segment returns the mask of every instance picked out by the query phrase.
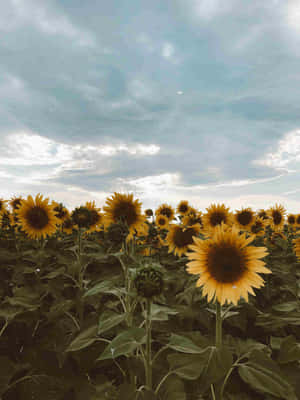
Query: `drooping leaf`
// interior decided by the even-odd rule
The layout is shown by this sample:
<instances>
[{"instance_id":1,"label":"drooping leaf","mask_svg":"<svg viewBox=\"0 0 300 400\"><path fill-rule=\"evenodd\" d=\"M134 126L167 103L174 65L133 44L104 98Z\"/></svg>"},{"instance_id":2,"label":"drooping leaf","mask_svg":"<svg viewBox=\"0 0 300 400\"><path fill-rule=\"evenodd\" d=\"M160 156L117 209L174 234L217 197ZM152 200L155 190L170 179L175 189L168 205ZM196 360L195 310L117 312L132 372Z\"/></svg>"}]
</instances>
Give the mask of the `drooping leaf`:
<instances>
[{"instance_id":1,"label":"drooping leaf","mask_svg":"<svg viewBox=\"0 0 300 400\"><path fill-rule=\"evenodd\" d=\"M238 371L241 378L253 388L259 392L268 393L276 397L283 398L287 400L297 400L297 398L292 387L281 375L280 370L276 363L262 352L256 350L251 353L250 359L245 363L238 366Z\"/></svg>"},{"instance_id":2,"label":"drooping leaf","mask_svg":"<svg viewBox=\"0 0 300 400\"><path fill-rule=\"evenodd\" d=\"M80 350L89 346L96 341L97 337L97 332L98 328L97 324L92 326L86 329L77 336L75 338L70 344L65 351L67 352L76 351Z\"/></svg>"},{"instance_id":3,"label":"drooping leaf","mask_svg":"<svg viewBox=\"0 0 300 400\"><path fill-rule=\"evenodd\" d=\"M111 343L107 346L103 352L96 360L102 360L116 358L121 355L125 355L129 354L139 346L145 343L146 339L146 334L145 329L141 328L132 328L120 333L118 336L113 339Z\"/></svg>"},{"instance_id":4,"label":"drooping leaf","mask_svg":"<svg viewBox=\"0 0 300 400\"><path fill-rule=\"evenodd\" d=\"M125 319L126 315L124 314L117 314L113 312L109 311L104 311L100 316L99 320L98 329L98 335L99 335L105 332L113 327L118 325L119 324Z\"/></svg>"}]
</instances>

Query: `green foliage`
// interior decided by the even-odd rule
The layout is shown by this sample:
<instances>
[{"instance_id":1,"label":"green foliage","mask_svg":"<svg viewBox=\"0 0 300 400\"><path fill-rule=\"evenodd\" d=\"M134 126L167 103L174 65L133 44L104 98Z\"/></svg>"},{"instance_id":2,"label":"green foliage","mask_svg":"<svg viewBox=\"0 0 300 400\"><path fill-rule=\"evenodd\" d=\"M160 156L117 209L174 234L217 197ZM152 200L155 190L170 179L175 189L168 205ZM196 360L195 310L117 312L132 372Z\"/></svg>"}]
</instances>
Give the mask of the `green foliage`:
<instances>
[{"instance_id":1,"label":"green foliage","mask_svg":"<svg viewBox=\"0 0 300 400\"><path fill-rule=\"evenodd\" d=\"M77 231L70 235L60 232L41 243L29 239L21 232L8 231L0 237L0 397L4 400L31 400L35 398L62 400L70 399L79 400L211 400L213 389L218 394L223 386L223 400L261 400L288 399L295 400L300 397L300 269L291 244L291 235L287 241L276 239L277 246L269 249L270 254L266 258L267 266L273 273L265 277L265 286L254 290L255 296L249 295L249 302L240 299L238 306L222 306L223 344L219 351L215 346L215 304L207 304L206 297L202 297L202 289L195 286L197 278L186 273L187 257L176 257L163 247L150 258L139 254L139 245L134 242L124 245L126 232L117 224L105 233L97 232L82 238L79 247ZM158 266L164 277L164 285L160 286L151 306L151 341L153 376L153 390L145 390L145 353L146 333L145 326L146 310L133 285L134 275L148 265ZM264 245L257 240L257 246Z\"/></svg>"}]
</instances>

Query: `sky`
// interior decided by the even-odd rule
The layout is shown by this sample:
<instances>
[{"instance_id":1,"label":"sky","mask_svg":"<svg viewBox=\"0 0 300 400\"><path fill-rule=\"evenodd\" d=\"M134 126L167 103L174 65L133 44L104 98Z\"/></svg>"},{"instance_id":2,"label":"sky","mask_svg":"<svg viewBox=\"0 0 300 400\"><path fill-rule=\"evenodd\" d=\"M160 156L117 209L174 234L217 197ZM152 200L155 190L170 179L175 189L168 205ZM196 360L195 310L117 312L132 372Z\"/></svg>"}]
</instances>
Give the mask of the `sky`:
<instances>
[{"instance_id":1,"label":"sky","mask_svg":"<svg viewBox=\"0 0 300 400\"><path fill-rule=\"evenodd\" d=\"M251 0L151 0L7 0L1 4L0 25L0 197L6 199L39 194L62 203L71 210L93 200L100 209L114 192L131 193L141 201L143 209L156 208L164 202L176 207L180 200L188 200L191 205L203 211L212 204L225 204L232 211L248 206L256 210L282 204L290 213L300 213L300 0Z\"/></svg>"}]
</instances>

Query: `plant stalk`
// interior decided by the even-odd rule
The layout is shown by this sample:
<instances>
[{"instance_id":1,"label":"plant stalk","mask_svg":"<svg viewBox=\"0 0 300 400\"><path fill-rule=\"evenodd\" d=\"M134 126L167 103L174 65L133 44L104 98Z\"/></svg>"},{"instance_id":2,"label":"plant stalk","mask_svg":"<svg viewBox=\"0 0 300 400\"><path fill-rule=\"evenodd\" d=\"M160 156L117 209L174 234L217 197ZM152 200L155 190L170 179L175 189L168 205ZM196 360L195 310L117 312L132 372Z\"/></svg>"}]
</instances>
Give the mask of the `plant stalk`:
<instances>
[{"instance_id":1,"label":"plant stalk","mask_svg":"<svg viewBox=\"0 0 300 400\"><path fill-rule=\"evenodd\" d=\"M218 300L216 302L216 347L219 349L221 349L222 343L222 324L221 311L222 307Z\"/></svg>"},{"instance_id":2,"label":"plant stalk","mask_svg":"<svg viewBox=\"0 0 300 400\"><path fill-rule=\"evenodd\" d=\"M151 389L152 391L152 370L151 349L151 303L152 303L151 299L147 298L146 303L146 334L147 338L146 339L146 362L145 366L146 370L145 369L146 381L146 385L150 391Z\"/></svg>"}]
</instances>

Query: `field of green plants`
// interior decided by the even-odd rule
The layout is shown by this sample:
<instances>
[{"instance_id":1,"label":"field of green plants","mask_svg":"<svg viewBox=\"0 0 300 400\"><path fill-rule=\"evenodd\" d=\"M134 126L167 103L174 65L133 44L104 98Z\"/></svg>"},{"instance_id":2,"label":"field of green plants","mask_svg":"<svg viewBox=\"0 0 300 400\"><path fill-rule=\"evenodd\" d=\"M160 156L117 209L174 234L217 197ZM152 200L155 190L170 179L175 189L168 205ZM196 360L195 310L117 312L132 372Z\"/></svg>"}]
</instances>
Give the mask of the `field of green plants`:
<instances>
[{"instance_id":1,"label":"field of green plants","mask_svg":"<svg viewBox=\"0 0 300 400\"><path fill-rule=\"evenodd\" d=\"M204 214L183 200L176 209L164 203L155 210L142 210L142 204L131 195L114 193L100 209L91 201L69 212L62 204L41 196L0 200L0 400L240 400L300 400L300 241L300 214L287 214L283 206L277 205L267 210L254 211L250 208L231 211L223 205L211 205Z\"/></svg>"}]
</instances>

